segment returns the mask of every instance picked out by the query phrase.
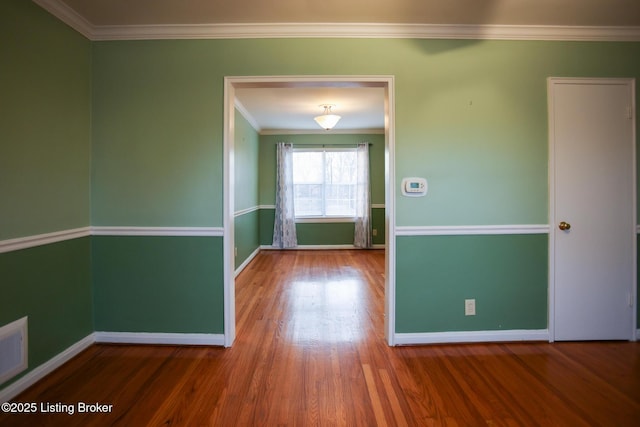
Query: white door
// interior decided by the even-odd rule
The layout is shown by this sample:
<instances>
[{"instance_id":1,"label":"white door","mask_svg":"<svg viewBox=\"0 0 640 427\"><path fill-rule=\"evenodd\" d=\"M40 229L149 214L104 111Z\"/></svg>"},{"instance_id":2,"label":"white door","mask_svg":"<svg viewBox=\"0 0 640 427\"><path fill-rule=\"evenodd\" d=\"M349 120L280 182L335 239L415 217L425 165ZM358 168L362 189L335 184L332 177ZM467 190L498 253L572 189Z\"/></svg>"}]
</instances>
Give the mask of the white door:
<instances>
[{"instance_id":1,"label":"white door","mask_svg":"<svg viewBox=\"0 0 640 427\"><path fill-rule=\"evenodd\" d=\"M635 334L634 302L636 273L635 160L634 81L630 79L553 79L549 80L550 169L550 219L552 229L550 235L550 332L553 340L596 340L633 339Z\"/></svg>"}]
</instances>

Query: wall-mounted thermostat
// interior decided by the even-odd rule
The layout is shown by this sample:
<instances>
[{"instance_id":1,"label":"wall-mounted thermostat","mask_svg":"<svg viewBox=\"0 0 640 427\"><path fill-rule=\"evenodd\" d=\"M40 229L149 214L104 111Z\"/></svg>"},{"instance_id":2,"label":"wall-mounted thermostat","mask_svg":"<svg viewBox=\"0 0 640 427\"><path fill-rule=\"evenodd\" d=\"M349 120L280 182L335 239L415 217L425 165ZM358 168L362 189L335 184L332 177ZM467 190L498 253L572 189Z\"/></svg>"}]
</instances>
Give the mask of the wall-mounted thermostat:
<instances>
[{"instance_id":1,"label":"wall-mounted thermostat","mask_svg":"<svg viewBox=\"0 0 640 427\"><path fill-rule=\"evenodd\" d=\"M418 197L425 196L427 192L428 188L427 182L425 178L412 177L402 179L401 188L403 196Z\"/></svg>"}]
</instances>

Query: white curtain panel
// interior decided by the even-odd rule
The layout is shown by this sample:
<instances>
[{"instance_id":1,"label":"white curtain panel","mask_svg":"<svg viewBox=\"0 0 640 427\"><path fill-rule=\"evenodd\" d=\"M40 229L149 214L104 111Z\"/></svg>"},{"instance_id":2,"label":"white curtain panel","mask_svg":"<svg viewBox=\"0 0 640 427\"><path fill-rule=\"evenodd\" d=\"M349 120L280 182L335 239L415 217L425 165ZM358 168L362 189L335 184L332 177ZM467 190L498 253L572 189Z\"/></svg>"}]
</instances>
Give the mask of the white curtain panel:
<instances>
[{"instance_id":1,"label":"white curtain panel","mask_svg":"<svg viewBox=\"0 0 640 427\"><path fill-rule=\"evenodd\" d=\"M361 248L371 248L372 244L371 227L370 179L369 166L369 143L360 143L357 148L357 175L356 198L356 212L354 236L354 246Z\"/></svg>"},{"instance_id":2,"label":"white curtain panel","mask_svg":"<svg viewBox=\"0 0 640 427\"><path fill-rule=\"evenodd\" d=\"M275 215L273 238L273 246L282 249L297 247L296 223L295 222L293 178L293 144L280 142L277 146L276 192Z\"/></svg>"}]
</instances>

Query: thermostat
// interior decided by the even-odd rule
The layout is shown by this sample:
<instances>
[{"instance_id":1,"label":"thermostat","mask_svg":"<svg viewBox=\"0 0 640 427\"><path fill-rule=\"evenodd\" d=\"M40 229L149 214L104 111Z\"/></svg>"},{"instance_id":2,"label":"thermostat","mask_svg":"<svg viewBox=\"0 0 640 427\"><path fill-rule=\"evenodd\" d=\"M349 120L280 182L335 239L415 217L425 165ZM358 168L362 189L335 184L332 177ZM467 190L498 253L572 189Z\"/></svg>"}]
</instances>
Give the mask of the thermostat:
<instances>
[{"instance_id":1,"label":"thermostat","mask_svg":"<svg viewBox=\"0 0 640 427\"><path fill-rule=\"evenodd\" d=\"M401 189L404 196L414 197L418 197L425 196L427 192L428 187L427 183L426 178L412 177L402 179Z\"/></svg>"}]
</instances>

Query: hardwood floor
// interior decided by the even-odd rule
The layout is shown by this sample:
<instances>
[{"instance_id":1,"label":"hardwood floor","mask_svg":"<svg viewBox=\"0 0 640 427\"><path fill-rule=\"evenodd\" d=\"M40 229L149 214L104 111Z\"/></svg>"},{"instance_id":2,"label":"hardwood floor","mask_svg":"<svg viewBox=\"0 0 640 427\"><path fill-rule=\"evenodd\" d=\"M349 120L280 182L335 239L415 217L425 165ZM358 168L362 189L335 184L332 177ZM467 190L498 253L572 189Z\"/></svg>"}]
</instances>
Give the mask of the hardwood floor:
<instances>
[{"instance_id":1,"label":"hardwood floor","mask_svg":"<svg viewBox=\"0 0 640 427\"><path fill-rule=\"evenodd\" d=\"M232 348L161 346L94 345L12 401L37 403L38 414L0 414L0 426L385 426L640 426L640 344L625 342L585 343L518 343L387 347L383 334L384 312L384 253L379 251L275 252L262 252L237 279L237 340ZM112 405L110 413L78 413L78 402ZM52 410L63 409L63 413L41 412L41 405ZM71 416L58 403L75 409Z\"/></svg>"}]
</instances>

